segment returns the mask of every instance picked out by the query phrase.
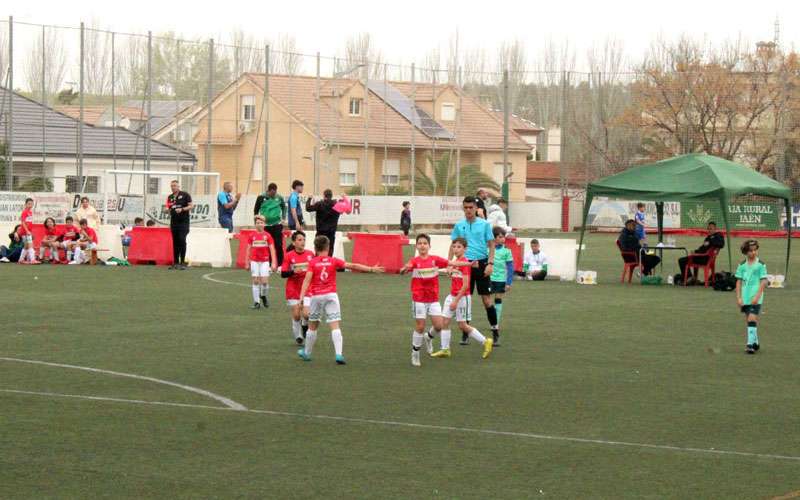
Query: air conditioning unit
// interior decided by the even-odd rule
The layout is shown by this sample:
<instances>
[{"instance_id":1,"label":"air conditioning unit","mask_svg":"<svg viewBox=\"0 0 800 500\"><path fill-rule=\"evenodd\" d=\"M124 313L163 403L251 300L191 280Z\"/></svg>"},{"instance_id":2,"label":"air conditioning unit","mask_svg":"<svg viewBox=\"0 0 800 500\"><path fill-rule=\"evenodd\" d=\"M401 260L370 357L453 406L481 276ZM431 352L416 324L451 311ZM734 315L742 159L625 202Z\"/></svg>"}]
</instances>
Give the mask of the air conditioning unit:
<instances>
[{"instance_id":1,"label":"air conditioning unit","mask_svg":"<svg viewBox=\"0 0 800 500\"><path fill-rule=\"evenodd\" d=\"M254 128L254 123L251 121L243 121L239 123L239 131L243 134L252 132Z\"/></svg>"}]
</instances>

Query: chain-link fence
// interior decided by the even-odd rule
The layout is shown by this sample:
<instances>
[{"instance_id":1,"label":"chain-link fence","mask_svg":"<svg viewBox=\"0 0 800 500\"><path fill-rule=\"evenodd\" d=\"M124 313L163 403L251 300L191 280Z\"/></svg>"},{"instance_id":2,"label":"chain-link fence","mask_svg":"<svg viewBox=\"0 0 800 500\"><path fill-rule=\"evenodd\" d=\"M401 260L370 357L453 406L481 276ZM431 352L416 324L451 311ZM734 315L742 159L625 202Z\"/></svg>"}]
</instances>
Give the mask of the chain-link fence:
<instances>
[{"instance_id":1,"label":"chain-link fence","mask_svg":"<svg viewBox=\"0 0 800 500\"><path fill-rule=\"evenodd\" d=\"M368 37L354 37L339 56L298 53L290 36L267 41L236 33L224 40L184 40L172 33L121 33L85 26L48 26L9 20L0 21L0 119L2 158L0 181L3 190L159 194L169 189L160 177L107 175L107 169L217 172L240 193L262 193L272 181L285 193L295 178L304 181L307 192L333 191L362 194L462 196L484 186L513 200L557 200L565 195L578 196L586 183L634 165L683 153L702 151L740 161L787 184L798 186L798 70L795 58L763 45L727 65L710 57L683 57L680 51L653 55L632 71L625 70L613 50L590 58L587 71L575 71L574 61L551 52L531 62L518 45L505 48L494 63L479 54L432 56L423 64L394 64L378 59Z\"/></svg>"}]
</instances>

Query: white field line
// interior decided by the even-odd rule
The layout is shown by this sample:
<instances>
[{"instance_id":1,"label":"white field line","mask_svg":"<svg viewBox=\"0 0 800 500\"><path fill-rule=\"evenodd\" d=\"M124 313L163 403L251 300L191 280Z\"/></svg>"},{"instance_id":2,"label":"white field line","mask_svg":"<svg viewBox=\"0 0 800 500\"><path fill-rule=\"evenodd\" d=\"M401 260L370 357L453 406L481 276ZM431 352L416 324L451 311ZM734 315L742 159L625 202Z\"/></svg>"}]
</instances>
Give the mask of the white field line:
<instances>
[{"instance_id":1,"label":"white field line","mask_svg":"<svg viewBox=\"0 0 800 500\"><path fill-rule=\"evenodd\" d=\"M247 287L248 289L252 285L248 283L243 283L231 282L218 279L211 277L217 274L234 272L236 271L217 271L202 275L202 278L209 281L222 284Z\"/></svg>"},{"instance_id":2,"label":"white field line","mask_svg":"<svg viewBox=\"0 0 800 500\"><path fill-rule=\"evenodd\" d=\"M146 405L167 406L239 413L247 413L351 423L448 432L510 437L561 442L567 442L616 447L623 447L688 453L800 462L800 456L769 454L707 448L701 448L607 440L553 435L483 429L415 423L398 421L299 413L267 410L233 408L169 402L149 401L104 397L4 389L0 389L0 393L6 393L55 397Z\"/></svg>"},{"instance_id":3,"label":"white field line","mask_svg":"<svg viewBox=\"0 0 800 500\"><path fill-rule=\"evenodd\" d=\"M72 369L115 376L147 381L178 388L183 390L201 395L217 401L232 409L239 410L247 410L245 406L237 402L209 391L202 389L178 383L152 377L88 367L56 363L32 360L14 358L0 357L0 361L5 361L32 364Z\"/></svg>"}]
</instances>

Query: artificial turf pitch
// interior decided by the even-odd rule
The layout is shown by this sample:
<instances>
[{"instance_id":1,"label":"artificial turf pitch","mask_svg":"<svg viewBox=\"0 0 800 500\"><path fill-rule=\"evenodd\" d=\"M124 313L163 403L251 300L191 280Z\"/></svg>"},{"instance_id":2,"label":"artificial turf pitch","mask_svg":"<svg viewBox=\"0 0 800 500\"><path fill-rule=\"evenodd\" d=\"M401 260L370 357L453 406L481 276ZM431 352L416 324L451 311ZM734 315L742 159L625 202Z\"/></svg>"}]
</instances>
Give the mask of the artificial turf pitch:
<instances>
[{"instance_id":1,"label":"artificial turf pitch","mask_svg":"<svg viewBox=\"0 0 800 500\"><path fill-rule=\"evenodd\" d=\"M328 330L322 326L311 364L296 358L280 277L272 276L271 308L252 312L246 271L195 269L183 272L151 267L0 266L4 289L0 357L53 362L153 377L211 391L256 411L236 411L209 397L153 382L67 368L0 360L0 498L188 497L499 498L771 498L800 490L800 389L797 313L800 258L794 257L786 290L768 290L759 334L763 349L755 356L744 355L744 320L737 311L734 294L693 287L619 285L621 262L611 237L593 235L582 268L598 270L601 285L516 282L504 305L502 345L485 361L477 346L460 347L455 330L452 359L424 359L420 370L410 365L411 320L407 277L339 274L347 366L335 366ZM762 241L762 257L772 273L782 272L785 241ZM489 327L475 297L474 324L486 334ZM685 238L678 242L694 248L699 240ZM70 398L64 395L115 399Z\"/></svg>"}]
</instances>

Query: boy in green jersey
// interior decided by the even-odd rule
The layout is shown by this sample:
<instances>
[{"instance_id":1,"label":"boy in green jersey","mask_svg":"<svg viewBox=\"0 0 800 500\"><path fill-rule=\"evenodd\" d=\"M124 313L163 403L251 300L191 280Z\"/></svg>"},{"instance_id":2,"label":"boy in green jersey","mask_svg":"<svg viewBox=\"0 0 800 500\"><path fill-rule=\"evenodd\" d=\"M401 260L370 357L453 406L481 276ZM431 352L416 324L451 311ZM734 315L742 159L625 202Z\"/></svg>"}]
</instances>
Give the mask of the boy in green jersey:
<instances>
[{"instance_id":1,"label":"boy in green jersey","mask_svg":"<svg viewBox=\"0 0 800 500\"><path fill-rule=\"evenodd\" d=\"M497 226L492 229L495 240L495 250L493 268L490 279L491 283L491 290L494 296L494 305L497 315L498 328L492 330L493 336L494 346L499 346L499 325L502 313L503 305L502 299L507 290L510 286L509 277L513 277L513 256L510 250L504 245L505 241L506 231L502 228Z\"/></svg>"},{"instance_id":2,"label":"boy in green jersey","mask_svg":"<svg viewBox=\"0 0 800 500\"><path fill-rule=\"evenodd\" d=\"M758 320L764 296L764 291L767 284L767 272L766 265L758 259L759 243L755 240L746 240L741 247L741 252L746 256L746 260L739 265L735 274L737 303L745 317L747 325L747 335L746 354L754 354L758 351L760 346L757 332Z\"/></svg>"}]
</instances>

